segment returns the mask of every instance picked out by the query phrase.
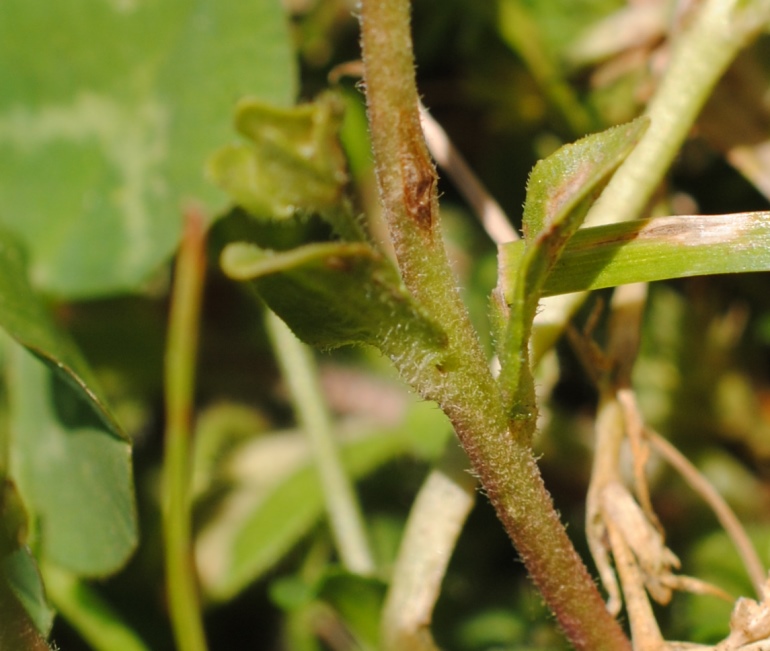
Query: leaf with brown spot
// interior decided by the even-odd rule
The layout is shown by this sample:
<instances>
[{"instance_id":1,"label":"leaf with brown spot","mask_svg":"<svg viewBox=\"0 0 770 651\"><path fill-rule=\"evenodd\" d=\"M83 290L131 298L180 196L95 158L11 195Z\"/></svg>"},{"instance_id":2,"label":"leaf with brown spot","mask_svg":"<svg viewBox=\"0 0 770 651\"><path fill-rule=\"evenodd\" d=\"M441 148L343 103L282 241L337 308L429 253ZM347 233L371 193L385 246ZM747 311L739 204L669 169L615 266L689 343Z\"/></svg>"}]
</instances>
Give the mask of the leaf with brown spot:
<instances>
[{"instance_id":1,"label":"leaf with brown spot","mask_svg":"<svg viewBox=\"0 0 770 651\"><path fill-rule=\"evenodd\" d=\"M518 253L512 267L498 277L498 292L507 299L509 307L508 325L498 349L501 365L500 381L509 410L513 416L520 411L529 415L534 403L534 391L528 364L528 344L532 325L545 282L568 242L580 226L595 198L617 168L637 143L649 124L645 117L585 138L561 148L535 166L529 180L523 218L524 249Z\"/></svg>"},{"instance_id":2,"label":"leaf with brown spot","mask_svg":"<svg viewBox=\"0 0 770 651\"><path fill-rule=\"evenodd\" d=\"M717 215L666 216L581 229L571 238L558 261L550 272L542 289L542 297L612 287L629 283L646 282L705 275L770 271L770 211ZM500 282L513 291L525 243L518 241L504 244L500 249ZM513 301L513 293L504 296L508 303Z\"/></svg>"}]
</instances>

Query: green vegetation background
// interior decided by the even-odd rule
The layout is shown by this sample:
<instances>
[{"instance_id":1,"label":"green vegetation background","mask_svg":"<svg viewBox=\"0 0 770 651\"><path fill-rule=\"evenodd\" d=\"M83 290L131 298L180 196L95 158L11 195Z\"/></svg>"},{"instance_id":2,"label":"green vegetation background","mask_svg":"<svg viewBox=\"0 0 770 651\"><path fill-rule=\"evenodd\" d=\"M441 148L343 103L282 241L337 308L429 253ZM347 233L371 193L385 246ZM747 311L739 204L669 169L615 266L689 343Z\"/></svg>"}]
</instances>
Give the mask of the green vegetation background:
<instances>
[{"instance_id":1,"label":"green vegetation background","mask_svg":"<svg viewBox=\"0 0 770 651\"><path fill-rule=\"evenodd\" d=\"M666 56L661 33L641 43L627 43L598 62L571 67L567 63L581 35L624 4L613 0L498 0L415 0L413 25L419 89L426 105L512 219L519 220L528 174L535 162L563 143L638 115L654 81L655 56ZM667 282L652 287L636 384L646 416L708 475L747 523L766 562L770 560L770 290L766 274ZM99 376L119 421L131 436L141 538L136 554L118 574L92 585L153 650L173 649L164 596L160 526L159 472L162 452L162 366L168 303L168 259L178 236L178 225L153 224L143 262L124 276L106 277L84 270L94 282L84 284L67 271L83 249L81 239L47 258L65 234L47 240L11 211L25 188L0 191L1 221L22 238L31 238L33 281L52 298L58 324L70 331ZM204 533L228 493L250 490L246 468L272 454L259 448L259 437L292 430L294 422L263 328L259 305L241 288L225 278L213 262L207 278L197 396L199 410L196 525ZM224 579L215 572L208 587L221 600L206 603L205 623L211 650L343 648L313 642L319 603L334 604L344 613L353 590L361 588L362 622L375 611L380 586L350 586L327 575L335 560L312 478L288 471L271 488L282 486L286 499L260 525L277 530L298 513L295 524L264 557L249 556ZM350 428L360 421L378 433L365 449L351 452L351 463L380 565L387 568L416 490L449 431L431 405L411 406L383 359L363 349L318 355L335 414ZM203 62L197 70L183 46L175 55L180 60L154 79L160 94L179 110L179 130L168 146L207 153L236 137L229 126L232 105L254 84L273 88L264 97L286 105L298 87L298 100L311 100L329 85L328 74L339 65L359 58L355 6L345 0L286 0L299 79L265 81L257 44L242 23L234 36L218 32L214 38L246 43L239 62L231 51L225 65L241 66L234 72ZM481 494L452 560L435 617L435 638L448 651L566 649L485 498ZM584 552L583 507L591 459L591 420L596 396L569 347L562 343L537 380L548 399L537 444L545 481L577 547ZM712 516L683 483L663 467L652 466L654 503L685 573L716 581L739 592L750 589L737 560ZM666 189L672 204L710 213L768 209L768 199L725 161L713 114L681 152ZM486 332L487 297L495 282L495 250L452 184L440 181L442 218L467 299L482 332ZM725 634L730 606L706 597L677 596L670 610L660 611L669 637L712 643ZM343 78L339 85L349 106L343 138L362 207L375 205L361 94L355 79ZM214 212L226 205L215 191L201 190L196 171L172 155L157 171L182 194L191 193ZM141 79L104 80L104 88L127 105L141 97ZM67 651L89 648L63 618L57 618L50 638ZM211 231L211 261L240 222L233 214ZM188 14L169 12L157 28L187 26L178 39L201 38ZM91 225L108 259L122 256L104 224ZM42 194L58 173L54 165L35 174ZM514 23L520 10L533 22L526 41ZM115 51L96 32L89 45L92 52ZM169 215L167 195L159 191L153 214ZM81 166L72 175L91 173L95 186L111 182ZM240 533L252 551L260 544L259 534ZM769 47L765 36L752 51L758 62ZM155 36L134 26L127 37L150 40ZM136 132L141 146L152 148L153 134ZM768 128L768 106L756 105L758 118ZM53 20L28 16L30 31ZM766 65L758 67L766 93L770 79ZM12 165L0 155L0 170ZM577 319L584 323L593 303Z\"/></svg>"}]
</instances>

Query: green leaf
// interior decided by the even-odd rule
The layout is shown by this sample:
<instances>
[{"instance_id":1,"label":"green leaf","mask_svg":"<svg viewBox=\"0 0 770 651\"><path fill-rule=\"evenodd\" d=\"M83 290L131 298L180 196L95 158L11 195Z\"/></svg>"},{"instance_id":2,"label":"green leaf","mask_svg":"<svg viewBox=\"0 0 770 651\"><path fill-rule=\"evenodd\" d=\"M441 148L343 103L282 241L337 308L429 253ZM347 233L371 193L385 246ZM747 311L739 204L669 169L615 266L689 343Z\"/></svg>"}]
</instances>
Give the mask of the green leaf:
<instances>
[{"instance_id":1,"label":"green leaf","mask_svg":"<svg viewBox=\"0 0 770 651\"><path fill-rule=\"evenodd\" d=\"M4 574L0 571L0 614L0 648L16 651L50 651L50 647L45 642L29 615L7 582Z\"/></svg>"},{"instance_id":2,"label":"green leaf","mask_svg":"<svg viewBox=\"0 0 770 651\"><path fill-rule=\"evenodd\" d=\"M260 219L287 220L303 214L319 213L335 227L341 237L354 241L364 239L363 232L347 207L345 189L348 179L345 156L339 139L344 107L342 99L331 93L325 93L313 102L286 109L251 100L242 101L237 108L235 119L236 128L251 142L222 148L211 159L208 167L211 178L251 215Z\"/></svg>"},{"instance_id":3,"label":"green leaf","mask_svg":"<svg viewBox=\"0 0 770 651\"><path fill-rule=\"evenodd\" d=\"M123 565L137 544L137 528L130 460L130 446L126 441L109 435L88 401L41 362L20 347L14 347L11 356L9 385L11 420L10 473L17 486L39 536L33 543L42 558L81 575L102 576L115 571Z\"/></svg>"},{"instance_id":4,"label":"green leaf","mask_svg":"<svg viewBox=\"0 0 770 651\"><path fill-rule=\"evenodd\" d=\"M293 217L298 210L315 211L339 203L342 190L347 179L344 157L337 138L342 116L342 105L331 95L325 95L315 103L284 109L251 100L241 101L237 108L235 121L237 129L252 142L247 146L230 146L219 151L210 161L209 171L214 180L251 214L268 218L284 219Z\"/></svg>"},{"instance_id":5,"label":"green leaf","mask_svg":"<svg viewBox=\"0 0 770 651\"><path fill-rule=\"evenodd\" d=\"M663 217L619 223L579 230L570 241L546 281L542 292L543 296L598 289L636 282L645 282L703 275L770 271L770 211L721 215ZM505 286L512 288L523 248L522 241L501 245L501 273L507 277ZM510 293L505 299L513 300Z\"/></svg>"},{"instance_id":6,"label":"green leaf","mask_svg":"<svg viewBox=\"0 0 770 651\"><path fill-rule=\"evenodd\" d=\"M204 590L214 600L227 600L265 573L297 543L324 514L325 509L316 468L310 456L307 442L303 436L282 434L262 437L234 453L230 473L234 487L202 530L196 541L196 559ZM419 402L411 407L404 425L396 430L372 432L342 443L343 462L350 477L361 478L394 457L408 453L420 454L427 450L441 449L441 445L414 440L418 434L421 439L445 440L451 431L443 414L429 403Z\"/></svg>"},{"instance_id":7,"label":"green leaf","mask_svg":"<svg viewBox=\"0 0 770 651\"><path fill-rule=\"evenodd\" d=\"M360 576L339 570L335 570L328 573L322 580L318 596L334 608L356 639L362 651L375 651L379 649L380 629L380 619L386 591L386 586L381 580Z\"/></svg>"},{"instance_id":8,"label":"green leaf","mask_svg":"<svg viewBox=\"0 0 770 651\"><path fill-rule=\"evenodd\" d=\"M0 581L7 581L8 586L24 608L38 632L44 637L49 634L54 620L55 612L47 602L44 586L37 566L27 547L20 547L5 557L0 564Z\"/></svg>"},{"instance_id":9,"label":"green leaf","mask_svg":"<svg viewBox=\"0 0 770 651\"><path fill-rule=\"evenodd\" d=\"M264 251L250 244L240 243L229 245L222 254L222 267L230 277L240 280L251 280L259 294L305 343L326 348L352 344L368 344L377 346L387 354L398 354L407 349L420 349L426 355L438 355L445 345L445 336L442 330L425 316L403 286L392 264L369 244L361 243L330 242L305 245L286 252Z\"/></svg>"},{"instance_id":10,"label":"green leaf","mask_svg":"<svg viewBox=\"0 0 770 651\"><path fill-rule=\"evenodd\" d=\"M251 486L253 509L239 517L231 511L247 499L245 495L231 497L229 512L224 511L215 531L211 529L206 537L199 540L197 552L200 573L205 588L211 597L220 600L229 599L266 571L298 541L323 514L324 506L317 470L308 458L269 488L269 493L259 497ZM346 468L353 477L365 475L388 459L404 451L404 439L381 435L346 445L343 449Z\"/></svg>"},{"instance_id":11,"label":"green leaf","mask_svg":"<svg viewBox=\"0 0 770 651\"><path fill-rule=\"evenodd\" d=\"M317 585L309 583L308 580L296 575L291 575L278 578L269 585L269 593L271 601L280 608L288 612L295 611L308 606L317 597Z\"/></svg>"},{"instance_id":12,"label":"green leaf","mask_svg":"<svg viewBox=\"0 0 770 651\"><path fill-rule=\"evenodd\" d=\"M212 405L197 414L191 463L192 489L194 496L206 489L215 478L216 471L221 462L237 444L254 437L256 435L267 430L268 422L265 416L252 407L226 402L220 402Z\"/></svg>"},{"instance_id":13,"label":"green leaf","mask_svg":"<svg viewBox=\"0 0 770 651\"><path fill-rule=\"evenodd\" d=\"M560 54L565 46L569 45L583 29L594 24L610 12L627 6L620 0L553 0L546 4L533 0L512 0L527 8L533 20L537 25L547 49Z\"/></svg>"},{"instance_id":14,"label":"green leaf","mask_svg":"<svg viewBox=\"0 0 770 651\"><path fill-rule=\"evenodd\" d=\"M72 341L56 326L44 304L35 294L28 281L24 256L22 251L8 234L0 230L0 326L14 339L46 363L88 401L111 433L120 438L128 439L115 419L101 394L98 384L90 368Z\"/></svg>"},{"instance_id":15,"label":"green leaf","mask_svg":"<svg viewBox=\"0 0 770 651\"><path fill-rule=\"evenodd\" d=\"M498 289L503 296L509 297L510 314L505 335L499 348L501 364L500 382L508 408L528 420L534 409L534 390L528 366L528 343L533 321L546 279L561 255L567 243L581 224L589 208L614 171L630 152L648 126L648 120L642 119L595 134L563 147L536 165L529 179L523 217L524 248L518 251L511 271L498 277Z\"/></svg>"},{"instance_id":16,"label":"green leaf","mask_svg":"<svg viewBox=\"0 0 770 651\"><path fill-rule=\"evenodd\" d=\"M241 242L229 245L221 255L225 273L237 280L251 280L259 295L284 320L301 340L312 345L327 348L351 344L373 344L392 357L399 356L414 367L436 357L446 344L445 333L422 313L407 291L391 261L369 244L364 228L352 214L345 192L346 175L345 160L339 140L342 107L338 98L327 93L313 103L282 111L254 102L242 104L235 120L240 131L252 141L249 145L227 147L211 159L210 174L257 220L296 223L307 214L320 214L344 241L308 244L280 252Z\"/></svg>"},{"instance_id":17,"label":"green leaf","mask_svg":"<svg viewBox=\"0 0 770 651\"><path fill-rule=\"evenodd\" d=\"M0 486L0 600L7 599L18 605L23 608L23 615L17 624L31 624L40 636L47 637L51 629L55 613L48 604L40 573L28 546L24 544L28 529L28 513L17 488L11 480L4 478ZM0 621L8 615L0 604ZM0 623L0 640L8 633ZM7 424L4 428L3 441L7 439ZM3 461L3 472L7 472L7 460ZM4 647L0 641L0 648Z\"/></svg>"},{"instance_id":18,"label":"green leaf","mask_svg":"<svg viewBox=\"0 0 770 651\"><path fill-rule=\"evenodd\" d=\"M615 170L631 151L647 128L649 121L645 118L640 118L635 121L594 134L562 147L549 157L536 164L529 178L523 217L524 238L528 246L541 245L556 238L558 242L569 237L579 227L588 208Z\"/></svg>"},{"instance_id":19,"label":"green leaf","mask_svg":"<svg viewBox=\"0 0 770 651\"><path fill-rule=\"evenodd\" d=\"M350 647L360 651L375 651L380 648L380 617L387 586L381 579L356 575L338 567L326 565L320 575L308 580L306 569L302 577L294 575L280 578L270 584L270 596L272 601L286 612L291 629L286 638L291 640L290 648L321 649L316 642L321 612L324 619L351 638Z\"/></svg>"},{"instance_id":20,"label":"green leaf","mask_svg":"<svg viewBox=\"0 0 770 651\"><path fill-rule=\"evenodd\" d=\"M20 236L32 253L32 273L35 285L60 295L86 296L136 288L170 255L178 242L183 204L195 201L211 213L224 209L227 198L204 180L205 161L212 150L229 138L232 104L247 93L282 106L292 103L297 79L286 21L279 0L226 0L141 2L137 0L78 0L41 4L15 0L0 3L0 153L0 222Z\"/></svg>"}]
</instances>

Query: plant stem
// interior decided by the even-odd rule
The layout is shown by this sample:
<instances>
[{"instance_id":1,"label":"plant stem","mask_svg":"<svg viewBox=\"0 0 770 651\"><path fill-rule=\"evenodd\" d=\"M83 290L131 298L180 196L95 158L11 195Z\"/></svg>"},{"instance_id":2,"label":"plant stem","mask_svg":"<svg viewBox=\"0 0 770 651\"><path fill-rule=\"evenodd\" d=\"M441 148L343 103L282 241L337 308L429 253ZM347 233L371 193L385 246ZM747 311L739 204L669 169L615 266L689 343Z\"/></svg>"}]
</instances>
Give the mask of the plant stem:
<instances>
[{"instance_id":1,"label":"plant stem","mask_svg":"<svg viewBox=\"0 0 770 651\"><path fill-rule=\"evenodd\" d=\"M693 23L674 43L671 62L660 85L646 112L650 119L650 126L642 139L613 177L586 219L586 225L595 226L638 218L649 202L653 193L662 180L711 92L737 53L751 41L770 18L770 2L766 0L708 0L699 7Z\"/></svg>"},{"instance_id":2,"label":"plant stem","mask_svg":"<svg viewBox=\"0 0 770 651\"><path fill-rule=\"evenodd\" d=\"M163 493L164 501L163 524L167 589L172 626L179 651L205 651L207 647L202 622L197 584L191 550L190 444L200 314L205 270L205 225L203 215L191 208L186 214L185 229L175 269L165 367L166 430L163 469Z\"/></svg>"},{"instance_id":3,"label":"plant stem","mask_svg":"<svg viewBox=\"0 0 770 651\"><path fill-rule=\"evenodd\" d=\"M267 329L285 380L289 387L298 419L311 444L330 521L332 534L343 564L348 570L361 574L372 574L375 568L371 552L368 545L363 519L352 485L345 471L339 449L334 439L330 419L317 378L317 370L310 350L297 339L282 320L269 310L266 315Z\"/></svg>"},{"instance_id":4,"label":"plant stem","mask_svg":"<svg viewBox=\"0 0 770 651\"><path fill-rule=\"evenodd\" d=\"M438 220L435 175L420 130L407 0L363 0L361 18L365 80L371 132L380 195L404 282L432 319L440 323L449 337L442 359L427 362L420 368L399 369L425 398L437 401L449 417L479 479L531 575L574 647L594 651L629 649L629 643L617 622L607 613L602 598L567 535L542 480L528 440L535 427L534 417L521 424L509 424L498 389L458 292L443 245Z\"/></svg>"},{"instance_id":5,"label":"plant stem","mask_svg":"<svg viewBox=\"0 0 770 651\"><path fill-rule=\"evenodd\" d=\"M122 621L117 613L88 584L71 573L49 564L44 564L41 569L45 583L47 595L57 610L82 637L94 651L148 651L148 648L132 628Z\"/></svg>"},{"instance_id":6,"label":"plant stem","mask_svg":"<svg viewBox=\"0 0 770 651\"><path fill-rule=\"evenodd\" d=\"M473 171L441 125L435 120L424 106L420 103L420 117L426 143L434 160L452 182L473 211L492 241L499 246L504 243L519 240L519 235L500 205L494 198Z\"/></svg>"}]
</instances>

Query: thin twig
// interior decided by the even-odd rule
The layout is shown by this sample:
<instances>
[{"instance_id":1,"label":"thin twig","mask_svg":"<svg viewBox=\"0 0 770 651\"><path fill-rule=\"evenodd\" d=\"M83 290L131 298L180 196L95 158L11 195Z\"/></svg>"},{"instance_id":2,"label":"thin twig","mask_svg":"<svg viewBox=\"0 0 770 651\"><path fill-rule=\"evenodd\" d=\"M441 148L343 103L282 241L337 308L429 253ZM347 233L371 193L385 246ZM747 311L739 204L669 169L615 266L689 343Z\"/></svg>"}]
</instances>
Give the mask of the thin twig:
<instances>
[{"instance_id":1,"label":"thin twig","mask_svg":"<svg viewBox=\"0 0 770 651\"><path fill-rule=\"evenodd\" d=\"M634 487L636 496L648 519L662 532L663 528L653 508L646 472L646 464L649 458L649 449L644 434L644 423L637 404L634 391L629 386L618 390L617 399L623 411L626 425L627 436L631 447L633 460Z\"/></svg>"},{"instance_id":2,"label":"thin twig","mask_svg":"<svg viewBox=\"0 0 770 651\"><path fill-rule=\"evenodd\" d=\"M712 485L685 456L680 453L675 447L654 431L646 427L645 435L656 450L674 467L697 494L701 496L714 513L722 526L735 545L757 594L761 598L766 576L766 571L751 541L739 520L728 504Z\"/></svg>"},{"instance_id":3,"label":"thin twig","mask_svg":"<svg viewBox=\"0 0 770 651\"><path fill-rule=\"evenodd\" d=\"M590 551L596 565L603 585L608 594L607 609L611 614L616 615L620 612L622 605L622 598L616 575L610 562L607 534L609 525L603 505L605 488L611 484L620 481L619 464L620 449L624 434L622 415L613 390L606 386L600 393L600 397L595 426L596 438L594 457L586 502L586 536Z\"/></svg>"},{"instance_id":4,"label":"thin twig","mask_svg":"<svg viewBox=\"0 0 770 651\"><path fill-rule=\"evenodd\" d=\"M649 651L664 651L665 643L661 634L647 594L644 588L644 577L637 563L632 551L625 541L624 535L613 521L612 514L606 510L609 505L603 505L603 509L610 543L623 590L631 628L634 649Z\"/></svg>"},{"instance_id":5,"label":"thin twig","mask_svg":"<svg viewBox=\"0 0 770 651\"><path fill-rule=\"evenodd\" d=\"M518 234L500 205L492 196L454 145L445 130L432 116L424 105L420 102L420 118L427 145L435 161L453 182L477 216L485 230L494 243L498 245L520 239Z\"/></svg>"},{"instance_id":6,"label":"thin twig","mask_svg":"<svg viewBox=\"0 0 770 651\"><path fill-rule=\"evenodd\" d=\"M626 387L630 383L631 371L638 350L640 325L646 290L646 285L628 285L617 289L612 299L608 349L604 355L592 345L574 337L589 372L597 381L600 391L600 397L596 420L596 441L594 458L587 498L586 527L587 540L609 598L607 606L611 613L620 612L621 598L616 578L609 561L606 536L608 526L606 510L603 506L607 487L621 482L620 463L621 446L628 433L628 426L618 395L621 387ZM643 477L637 479L644 485Z\"/></svg>"}]
</instances>

